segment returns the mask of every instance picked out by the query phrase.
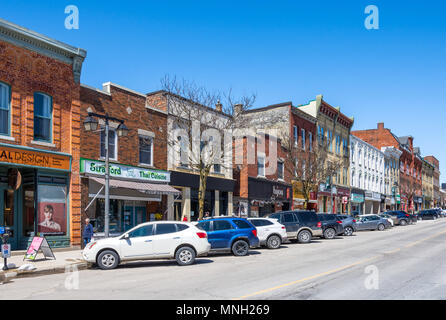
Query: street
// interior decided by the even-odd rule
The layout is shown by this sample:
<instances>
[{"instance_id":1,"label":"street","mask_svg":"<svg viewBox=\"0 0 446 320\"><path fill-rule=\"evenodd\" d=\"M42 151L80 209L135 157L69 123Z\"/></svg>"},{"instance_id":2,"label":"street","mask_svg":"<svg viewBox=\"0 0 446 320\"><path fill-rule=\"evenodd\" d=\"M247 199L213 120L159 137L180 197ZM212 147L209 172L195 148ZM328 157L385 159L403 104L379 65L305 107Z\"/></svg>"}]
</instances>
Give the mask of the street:
<instances>
[{"instance_id":1,"label":"street","mask_svg":"<svg viewBox=\"0 0 446 320\"><path fill-rule=\"evenodd\" d=\"M180 267L173 261L155 261L128 263L110 271L91 269L83 271L32 278L21 278L0 287L0 299L179 299L183 300L290 299L446 299L446 218L434 221L421 221L416 224L383 231L357 232L353 237L340 237L334 240L314 239L311 244L286 243L279 250L253 249L248 257L235 257L229 254L215 254L197 259L197 264L187 267Z\"/></svg>"}]
</instances>

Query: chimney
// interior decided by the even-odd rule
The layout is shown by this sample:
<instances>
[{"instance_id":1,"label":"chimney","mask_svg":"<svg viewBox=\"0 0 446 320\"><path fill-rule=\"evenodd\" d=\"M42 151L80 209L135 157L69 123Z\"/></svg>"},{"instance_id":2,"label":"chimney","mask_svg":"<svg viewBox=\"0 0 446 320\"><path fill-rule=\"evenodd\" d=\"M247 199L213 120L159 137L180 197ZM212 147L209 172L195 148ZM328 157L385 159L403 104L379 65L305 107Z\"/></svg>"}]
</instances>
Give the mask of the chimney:
<instances>
[{"instance_id":1,"label":"chimney","mask_svg":"<svg viewBox=\"0 0 446 320\"><path fill-rule=\"evenodd\" d=\"M379 125L377 126L378 130L383 130L384 128L384 123L382 122L377 124Z\"/></svg>"},{"instance_id":2,"label":"chimney","mask_svg":"<svg viewBox=\"0 0 446 320\"><path fill-rule=\"evenodd\" d=\"M235 114L239 114L241 113L243 109L243 105L241 104L237 104L235 105L234 106L234 112Z\"/></svg>"},{"instance_id":3,"label":"chimney","mask_svg":"<svg viewBox=\"0 0 446 320\"><path fill-rule=\"evenodd\" d=\"M218 101L215 107L216 111L221 112L222 112L222 103L221 105L220 101Z\"/></svg>"}]
</instances>

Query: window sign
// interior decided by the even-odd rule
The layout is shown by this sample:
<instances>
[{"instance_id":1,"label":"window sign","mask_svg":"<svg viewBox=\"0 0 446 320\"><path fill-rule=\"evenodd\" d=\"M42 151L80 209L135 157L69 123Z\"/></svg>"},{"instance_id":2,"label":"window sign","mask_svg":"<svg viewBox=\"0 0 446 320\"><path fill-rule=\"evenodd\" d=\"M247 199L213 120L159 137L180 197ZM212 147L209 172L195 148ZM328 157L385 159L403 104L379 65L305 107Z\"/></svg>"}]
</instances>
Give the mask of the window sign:
<instances>
[{"instance_id":1,"label":"window sign","mask_svg":"<svg viewBox=\"0 0 446 320\"><path fill-rule=\"evenodd\" d=\"M66 186L42 185L38 185L38 232L47 235L66 235L67 221L66 206L67 190Z\"/></svg>"}]
</instances>

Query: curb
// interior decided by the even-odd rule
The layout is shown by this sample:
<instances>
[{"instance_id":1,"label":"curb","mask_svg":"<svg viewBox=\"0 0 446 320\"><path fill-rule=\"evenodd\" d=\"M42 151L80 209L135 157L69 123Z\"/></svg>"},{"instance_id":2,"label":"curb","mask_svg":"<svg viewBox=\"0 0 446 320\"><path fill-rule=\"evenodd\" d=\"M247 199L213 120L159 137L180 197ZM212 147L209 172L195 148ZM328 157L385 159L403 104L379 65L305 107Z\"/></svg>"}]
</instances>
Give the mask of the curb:
<instances>
[{"instance_id":1,"label":"curb","mask_svg":"<svg viewBox=\"0 0 446 320\"><path fill-rule=\"evenodd\" d=\"M63 266L53 267L43 269L39 270L38 269L33 271L19 271L16 269L11 269L6 272L7 273L16 273L16 276L13 278L27 278L43 276L47 275L65 273L67 267L76 267L78 271L79 270L84 270L88 268L90 264L87 262L79 262L75 263L69 264ZM1 272L0 272L1 275L3 273Z\"/></svg>"}]
</instances>

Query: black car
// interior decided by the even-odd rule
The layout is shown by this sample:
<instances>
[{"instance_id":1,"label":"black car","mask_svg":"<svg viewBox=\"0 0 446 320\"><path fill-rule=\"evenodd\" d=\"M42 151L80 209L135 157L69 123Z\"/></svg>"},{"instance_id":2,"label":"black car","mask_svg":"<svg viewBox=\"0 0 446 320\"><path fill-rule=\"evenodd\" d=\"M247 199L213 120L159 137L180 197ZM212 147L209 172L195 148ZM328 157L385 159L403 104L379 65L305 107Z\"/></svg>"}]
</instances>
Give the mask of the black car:
<instances>
[{"instance_id":1,"label":"black car","mask_svg":"<svg viewBox=\"0 0 446 320\"><path fill-rule=\"evenodd\" d=\"M322 224L322 229L323 235L322 237L326 239L332 239L336 237L338 235L340 235L344 233L344 228L342 222L338 217L336 214L322 213L318 213L317 215Z\"/></svg>"},{"instance_id":2,"label":"black car","mask_svg":"<svg viewBox=\"0 0 446 320\"><path fill-rule=\"evenodd\" d=\"M389 215L390 215L393 221L394 221L394 225L398 225L403 226L413 223L416 223L416 220L414 221L416 218L403 211L397 210L395 211L388 211L383 213Z\"/></svg>"},{"instance_id":3,"label":"black car","mask_svg":"<svg viewBox=\"0 0 446 320\"><path fill-rule=\"evenodd\" d=\"M282 224L286 227L287 235L289 240L296 240L301 243L309 243L314 236L319 237L323 235L322 230L322 224L319 219L316 213L312 211L286 211L282 212L278 212L268 215L268 218L276 219Z\"/></svg>"},{"instance_id":4,"label":"black car","mask_svg":"<svg viewBox=\"0 0 446 320\"><path fill-rule=\"evenodd\" d=\"M418 213L418 219L421 220L435 220L439 218L437 210L431 209L429 210L423 210Z\"/></svg>"}]
</instances>

